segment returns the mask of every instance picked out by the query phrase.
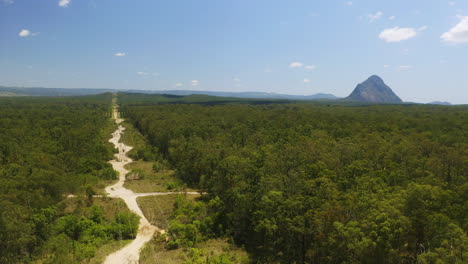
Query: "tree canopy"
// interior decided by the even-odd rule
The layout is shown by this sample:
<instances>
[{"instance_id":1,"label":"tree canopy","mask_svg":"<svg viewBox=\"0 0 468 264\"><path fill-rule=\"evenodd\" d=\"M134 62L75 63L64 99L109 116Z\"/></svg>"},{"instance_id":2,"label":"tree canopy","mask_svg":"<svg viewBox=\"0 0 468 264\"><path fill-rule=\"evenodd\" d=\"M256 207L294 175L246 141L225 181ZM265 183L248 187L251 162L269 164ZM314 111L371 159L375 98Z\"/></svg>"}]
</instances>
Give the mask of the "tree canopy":
<instances>
[{"instance_id":1,"label":"tree canopy","mask_svg":"<svg viewBox=\"0 0 468 264\"><path fill-rule=\"evenodd\" d=\"M110 118L111 108L111 93L97 96L92 96L61 98L0 98L0 263L16 263L29 262L44 251L51 252L50 263L71 263L68 258L72 252L76 252L75 261L79 260L78 255L85 257L91 256L97 245L114 238L116 228L129 227L130 229L124 237L130 237L135 235L138 222L123 220L134 216L125 212L116 219L106 219L99 216L99 208L95 207L89 217L64 213L62 202L69 193L79 194L92 191L91 186L102 180L111 180L117 176L108 162L112 157L113 153L111 145L107 143L112 125Z\"/></svg>"},{"instance_id":2,"label":"tree canopy","mask_svg":"<svg viewBox=\"0 0 468 264\"><path fill-rule=\"evenodd\" d=\"M464 263L467 259L467 238L468 110L467 106L445 107L412 105L360 106L317 104L278 104L260 105L238 104L201 105L187 104L133 104L130 95L120 95L124 98L123 113L148 139L152 146L148 157L156 162L167 162L176 169L176 175L185 182L208 192L203 210L197 209L203 217L198 219L191 211L176 217L170 228L177 238L172 243L194 243L201 239L195 232L207 237L229 236L248 249L257 263Z\"/></svg>"}]
</instances>

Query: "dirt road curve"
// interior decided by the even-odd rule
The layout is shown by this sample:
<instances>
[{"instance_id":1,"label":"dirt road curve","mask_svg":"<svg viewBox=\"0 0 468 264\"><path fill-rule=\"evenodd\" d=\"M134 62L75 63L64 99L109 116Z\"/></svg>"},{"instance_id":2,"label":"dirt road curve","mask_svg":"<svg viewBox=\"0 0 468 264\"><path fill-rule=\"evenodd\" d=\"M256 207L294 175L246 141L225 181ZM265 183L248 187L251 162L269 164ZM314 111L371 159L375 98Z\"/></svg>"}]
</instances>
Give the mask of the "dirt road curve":
<instances>
[{"instance_id":1,"label":"dirt road curve","mask_svg":"<svg viewBox=\"0 0 468 264\"><path fill-rule=\"evenodd\" d=\"M143 245L151 239L156 231L163 233L164 231L150 224L143 214L135 199L138 197L152 195L162 195L165 193L136 194L132 191L123 187L125 180L125 175L129 172L123 167L132 161L126 154L133 148L120 142L119 142L122 134L125 129L124 127L120 125L123 120L119 118L117 107L114 107L113 113L113 117L119 128L112 134L112 138L109 140L118 150L114 160L110 161L113 167L118 173L119 177L119 181L113 185L106 187L105 191L107 192L109 197L120 198L124 200L129 209L141 217L140 219L137 237L129 244L123 248L107 257L104 263L107 264L129 264L138 263L139 259L139 252Z\"/></svg>"}]
</instances>

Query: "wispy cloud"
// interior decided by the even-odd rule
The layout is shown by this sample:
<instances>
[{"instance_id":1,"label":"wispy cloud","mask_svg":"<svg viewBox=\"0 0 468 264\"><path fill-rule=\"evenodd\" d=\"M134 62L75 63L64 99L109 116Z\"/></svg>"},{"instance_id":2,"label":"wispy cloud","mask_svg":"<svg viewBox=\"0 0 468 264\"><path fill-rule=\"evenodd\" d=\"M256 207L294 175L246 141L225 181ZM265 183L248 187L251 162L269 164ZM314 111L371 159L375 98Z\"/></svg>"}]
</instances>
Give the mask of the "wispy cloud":
<instances>
[{"instance_id":1,"label":"wispy cloud","mask_svg":"<svg viewBox=\"0 0 468 264\"><path fill-rule=\"evenodd\" d=\"M195 87L198 86L199 86L200 82L199 80L192 80L191 83L191 85Z\"/></svg>"},{"instance_id":2,"label":"wispy cloud","mask_svg":"<svg viewBox=\"0 0 468 264\"><path fill-rule=\"evenodd\" d=\"M289 64L289 67L292 68L301 68L305 65L301 62L293 62Z\"/></svg>"},{"instance_id":3,"label":"wispy cloud","mask_svg":"<svg viewBox=\"0 0 468 264\"><path fill-rule=\"evenodd\" d=\"M374 22L374 21L379 19L383 16L383 12L379 11L374 14L368 14L369 21L370 23Z\"/></svg>"},{"instance_id":4,"label":"wispy cloud","mask_svg":"<svg viewBox=\"0 0 468 264\"><path fill-rule=\"evenodd\" d=\"M114 54L114 56L121 57L126 56L126 53L122 52L118 52Z\"/></svg>"},{"instance_id":5,"label":"wispy cloud","mask_svg":"<svg viewBox=\"0 0 468 264\"><path fill-rule=\"evenodd\" d=\"M352 6L353 4L353 2L351 1L349 1L347 2L346 3L347 6Z\"/></svg>"},{"instance_id":6,"label":"wispy cloud","mask_svg":"<svg viewBox=\"0 0 468 264\"><path fill-rule=\"evenodd\" d=\"M411 65L401 65L397 67L402 70L412 69L414 67Z\"/></svg>"},{"instance_id":7,"label":"wispy cloud","mask_svg":"<svg viewBox=\"0 0 468 264\"><path fill-rule=\"evenodd\" d=\"M10 5L14 3L14 1L12 0L1 0L2 3L6 5Z\"/></svg>"},{"instance_id":8,"label":"wispy cloud","mask_svg":"<svg viewBox=\"0 0 468 264\"><path fill-rule=\"evenodd\" d=\"M416 30L421 31L423 31L429 28L427 26L423 26L421 27L420 27Z\"/></svg>"},{"instance_id":9,"label":"wispy cloud","mask_svg":"<svg viewBox=\"0 0 468 264\"><path fill-rule=\"evenodd\" d=\"M468 43L468 16L459 16L460 20L460 22L449 30L441 35L441 39L445 42L451 44L455 44Z\"/></svg>"},{"instance_id":10,"label":"wispy cloud","mask_svg":"<svg viewBox=\"0 0 468 264\"><path fill-rule=\"evenodd\" d=\"M153 73L140 71L136 73L138 75L144 77L152 77L159 76L159 73Z\"/></svg>"},{"instance_id":11,"label":"wispy cloud","mask_svg":"<svg viewBox=\"0 0 468 264\"><path fill-rule=\"evenodd\" d=\"M302 81L305 83L310 83L311 81L311 80L306 78Z\"/></svg>"},{"instance_id":12,"label":"wispy cloud","mask_svg":"<svg viewBox=\"0 0 468 264\"><path fill-rule=\"evenodd\" d=\"M304 63L300 62L293 62L289 64L289 68L302 68L308 70L313 70L317 68L317 66L315 65L305 65Z\"/></svg>"},{"instance_id":13,"label":"wispy cloud","mask_svg":"<svg viewBox=\"0 0 468 264\"><path fill-rule=\"evenodd\" d=\"M380 33L379 38L387 42L398 42L410 39L416 36L417 34L417 30L413 28L405 28L396 27L392 28L386 29Z\"/></svg>"},{"instance_id":14,"label":"wispy cloud","mask_svg":"<svg viewBox=\"0 0 468 264\"><path fill-rule=\"evenodd\" d=\"M177 83L173 86L176 87L182 87L183 85L183 83Z\"/></svg>"},{"instance_id":15,"label":"wispy cloud","mask_svg":"<svg viewBox=\"0 0 468 264\"><path fill-rule=\"evenodd\" d=\"M69 3L70 5L71 0L60 0L58 3L59 6L62 7L68 7Z\"/></svg>"},{"instance_id":16,"label":"wispy cloud","mask_svg":"<svg viewBox=\"0 0 468 264\"><path fill-rule=\"evenodd\" d=\"M391 16L387 19L391 20L395 20L396 18L396 16Z\"/></svg>"}]
</instances>

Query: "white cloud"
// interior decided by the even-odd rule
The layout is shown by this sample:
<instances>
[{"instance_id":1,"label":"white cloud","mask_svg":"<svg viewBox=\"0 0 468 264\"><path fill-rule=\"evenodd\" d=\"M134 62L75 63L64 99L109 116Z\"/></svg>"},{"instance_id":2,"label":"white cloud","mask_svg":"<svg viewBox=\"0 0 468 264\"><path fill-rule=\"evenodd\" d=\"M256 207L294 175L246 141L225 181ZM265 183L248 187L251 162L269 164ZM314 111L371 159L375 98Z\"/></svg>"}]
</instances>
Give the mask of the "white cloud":
<instances>
[{"instance_id":1,"label":"white cloud","mask_svg":"<svg viewBox=\"0 0 468 264\"><path fill-rule=\"evenodd\" d=\"M314 70L318 67L315 65L308 65L304 67L305 69L310 70Z\"/></svg>"},{"instance_id":2,"label":"white cloud","mask_svg":"<svg viewBox=\"0 0 468 264\"><path fill-rule=\"evenodd\" d=\"M451 6L455 6L456 4L456 2L452 1L451 0L448 4Z\"/></svg>"},{"instance_id":3,"label":"white cloud","mask_svg":"<svg viewBox=\"0 0 468 264\"><path fill-rule=\"evenodd\" d=\"M302 81L305 83L310 83L311 81L311 80L306 78Z\"/></svg>"},{"instance_id":4,"label":"white cloud","mask_svg":"<svg viewBox=\"0 0 468 264\"><path fill-rule=\"evenodd\" d=\"M198 80L192 80L191 83L192 86L198 86L200 83L200 81Z\"/></svg>"},{"instance_id":5,"label":"white cloud","mask_svg":"<svg viewBox=\"0 0 468 264\"><path fill-rule=\"evenodd\" d=\"M423 27L418 28L418 31L423 31L427 29L429 27L425 26L421 26Z\"/></svg>"},{"instance_id":6,"label":"white cloud","mask_svg":"<svg viewBox=\"0 0 468 264\"><path fill-rule=\"evenodd\" d=\"M158 76L159 76L159 73L153 73L140 71L136 73L137 75L145 77Z\"/></svg>"},{"instance_id":7,"label":"white cloud","mask_svg":"<svg viewBox=\"0 0 468 264\"><path fill-rule=\"evenodd\" d=\"M68 7L69 3L70 5L71 0L60 0L58 4L60 7Z\"/></svg>"},{"instance_id":8,"label":"white cloud","mask_svg":"<svg viewBox=\"0 0 468 264\"><path fill-rule=\"evenodd\" d=\"M417 31L413 28L405 28L396 27L392 28L386 29L380 33L379 38L387 42L399 42L405 40L411 39L417 35Z\"/></svg>"},{"instance_id":9,"label":"white cloud","mask_svg":"<svg viewBox=\"0 0 468 264\"><path fill-rule=\"evenodd\" d=\"M446 43L455 44L468 43L468 16L459 16L460 20L460 22L449 30L441 35L441 39Z\"/></svg>"},{"instance_id":10,"label":"white cloud","mask_svg":"<svg viewBox=\"0 0 468 264\"><path fill-rule=\"evenodd\" d=\"M396 18L396 16L391 16L387 19L391 20L395 20Z\"/></svg>"},{"instance_id":11,"label":"white cloud","mask_svg":"<svg viewBox=\"0 0 468 264\"><path fill-rule=\"evenodd\" d=\"M177 83L173 86L176 87L182 87L183 85L183 83Z\"/></svg>"},{"instance_id":12,"label":"white cloud","mask_svg":"<svg viewBox=\"0 0 468 264\"><path fill-rule=\"evenodd\" d=\"M414 67L411 65L401 65L397 68L404 70L406 69L410 69Z\"/></svg>"},{"instance_id":13,"label":"white cloud","mask_svg":"<svg viewBox=\"0 0 468 264\"><path fill-rule=\"evenodd\" d=\"M345 4L348 6L352 6L353 4L353 2L351 1L349 1Z\"/></svg>"},{"instance_id":14,"label":"white cloud","mask_svg":"<svg viewBox=\"0 0 468 264\"><path fill-rule=\"evenodd\" d=\"M379 11L374 14L368 14L369 21L372 22L381 18L383 14L383 12Z\"/></svg>"},{"instance_id":15,"label":"white cloud","mask_svg":"<svg viewBox=\"0 0 468 264\"><path fill-rule=\"evenodd\" d=\"M390 65L386 65L388 64L382 66L385 68L388 68L392 66Z\"/></svg>"},{"instance_id":16,"label":"white cloud","mask_svg":"<svg viewBox=\"0 0 468 264\"><path fill-rule=\"evenodd\" d=\"M19 33L18 35L21 37L27 37L31 35L31 31L27 29L22 29Z\"/></svg>"},{"instance_id":17,"label":"white cloud","mask_svg":"<svg viewBox=\"0 0 468 264\"><path fill-rule=\"evenodd\" d=\"M289 67L292 68L301 68L305 65L303 63L299 62L294 62L290 63Z\"/></svg>"},{"instance_id":18,"label":"white cloud","mask_svg":"<svg viewBox=\"0 0 468 264\"><path fill-rule=\"evenodd\" d=\"M19 33L18 35L21 37L23 37L36 36L40 34L40 32L31 32L31 31L26 29L22 29Z\"/></svg>"},{"instance_id":19,"label":"white cloud","mask_svg":"<svg viewBox=\"0 0 468 264\"><path fill-rule=\"evenodd\" d=\"M117 52L119 53L115 53L114 56L121 57L126 56L126 53L122 52Z\"/></svg>"},{"instance_id":20,"label":"white cloud","mask_svg":"<svg viewBox=\"0 0 468 264\"><path fill-rule=\"evenodd\" d=\"M241 79L237 78L233 78L234 81L238 83L241 82Z\"/></svg>"}]
</instances>

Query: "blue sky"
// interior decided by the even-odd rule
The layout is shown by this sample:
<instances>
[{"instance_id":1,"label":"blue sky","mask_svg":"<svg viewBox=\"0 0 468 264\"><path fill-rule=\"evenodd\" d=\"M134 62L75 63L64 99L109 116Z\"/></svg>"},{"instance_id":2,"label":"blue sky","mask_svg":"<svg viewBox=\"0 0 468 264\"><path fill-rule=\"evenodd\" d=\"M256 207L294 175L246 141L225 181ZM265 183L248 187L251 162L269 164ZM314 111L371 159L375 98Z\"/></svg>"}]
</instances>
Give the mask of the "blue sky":
<instances>
[{"instance_id":1,"label":"blue sky","mask_svg":"<svg viewBox=\"0 0 468 264\"><path fill-rule=\"evenodd\" d=\"M353 1L329 0L165 0L0 0L0 85L36 87L144 89L182 89L224 91L258 91L297 94L331 93L340 96L347 96L357 84L373 74L379 74L404 101L425 102L440 100L468 104L468 1L424 0L357 0Z\"/></svg>"}]
</instances>

